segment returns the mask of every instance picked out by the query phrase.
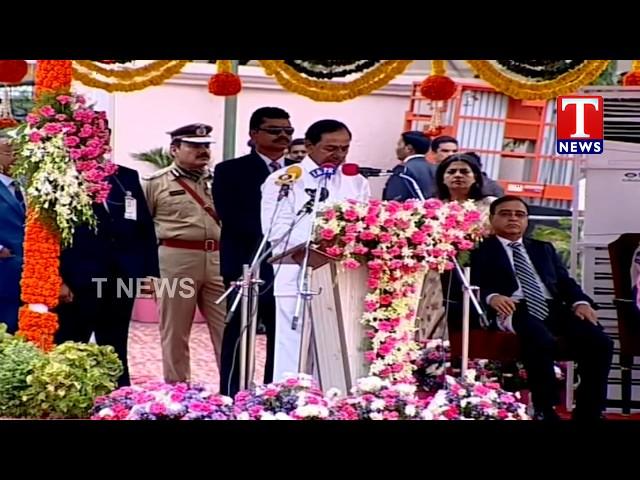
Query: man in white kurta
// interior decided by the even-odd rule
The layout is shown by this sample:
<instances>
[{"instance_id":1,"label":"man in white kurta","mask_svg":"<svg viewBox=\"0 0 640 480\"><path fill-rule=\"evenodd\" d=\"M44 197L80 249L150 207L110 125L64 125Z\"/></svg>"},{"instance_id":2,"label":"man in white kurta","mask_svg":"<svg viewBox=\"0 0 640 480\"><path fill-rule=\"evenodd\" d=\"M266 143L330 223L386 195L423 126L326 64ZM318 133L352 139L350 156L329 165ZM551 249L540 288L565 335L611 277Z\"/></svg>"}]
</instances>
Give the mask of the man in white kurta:
<instances>
[{"instance_id":1,"label":"man in white kurta","mask_svg":"<svg viewBox=\"0 0 640 480\"><path fill-rule=\"evenodd\" d=\"M328 194L324 200L319 203L319 209L326 205L339 201L350 199L366 202L370 197L370 188L366 179L360 175L346 176L340 171L340 166L345 162L351 140L351 133L345 125L335 120L322 120L309 127L305 137L308 155L298 165L302 171L301 175L291 186L287 196L278 200L281 190L282 176L287 170L296 167L288 167L275 172L268 177L263 185L261 212L262 230L270 242L274 243L286 236L298 213L311 198L315 190L320 186L324 186ZM295 313L301 268L296 265L275 264L274 269L275 278L274 293L276 301L276 339L274 369L274 381L282 380L285 373L297 373L299 360L302 325L297 325L296 330L292 329L292 321ZM307 241L312 221L311 215L307 215L295 227L286 241L279 244L274 250L275 255ZM327 166L337 167L334 174L326 177L318 176L320 165Z\"/></svg>"}]
</instances>

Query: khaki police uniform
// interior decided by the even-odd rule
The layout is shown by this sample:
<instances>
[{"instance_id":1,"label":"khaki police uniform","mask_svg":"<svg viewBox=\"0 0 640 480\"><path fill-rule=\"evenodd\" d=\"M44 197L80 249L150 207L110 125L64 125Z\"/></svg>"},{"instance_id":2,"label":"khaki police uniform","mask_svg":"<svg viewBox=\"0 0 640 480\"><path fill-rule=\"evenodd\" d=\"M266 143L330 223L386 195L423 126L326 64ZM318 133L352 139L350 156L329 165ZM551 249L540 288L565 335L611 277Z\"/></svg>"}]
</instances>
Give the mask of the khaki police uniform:
<instances>
[{"instance_id":1,"label":"khaki police uniform","mask_svg":"<svg viewBox=\"0 0 640 480\"><path fill-rule=\"evenodd\" d=\"M220 271L219 250L220 226L177 181L181 179L213 208L211 192L212 174L208 169L197 181L174 164L145 178L144 190L150 212L153 218L159 245L159 262L161 279L156 292L159 305L164 380L169 383L190 381L189 337L197 305L206 319L218 366L219 366L226 310L224 302L218 306L214 303L225 291Z\"/></svg>"}]
</instances>

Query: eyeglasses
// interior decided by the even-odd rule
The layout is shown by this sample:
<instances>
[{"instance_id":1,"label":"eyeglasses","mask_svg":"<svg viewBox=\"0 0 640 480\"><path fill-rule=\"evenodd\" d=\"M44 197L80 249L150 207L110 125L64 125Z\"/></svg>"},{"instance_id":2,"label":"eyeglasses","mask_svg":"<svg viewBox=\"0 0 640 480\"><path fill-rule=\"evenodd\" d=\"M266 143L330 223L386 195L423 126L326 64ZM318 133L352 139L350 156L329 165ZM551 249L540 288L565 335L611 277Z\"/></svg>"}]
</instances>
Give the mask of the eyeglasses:
<instances>
[{"instance_id":1,"label":"eyeglasses","mask_svg":"<svg viewBox=\"0 0 640 480\"><path fill-rule=\"evenodd\" d=\"M265 132L271 135L277 135L281 133L283 133L289 136L293 134L294 132L294 128L292 127L270 127L266 128L259 128L257 129Z\"/></svg>"},{"instance_id":2,"label":"eyeglasses","mask_svg":"<svg viewBox=\"0 0 640 480\"><path fill-rule=\"evenodd\" d=\"M454 168L446 171L445 174L449 175L453 175L459 172L459 173L463 175L467 175L471 173L471 172L472 171L467 168L457 168L459 169Z\"/></svg>"}]
</instances>

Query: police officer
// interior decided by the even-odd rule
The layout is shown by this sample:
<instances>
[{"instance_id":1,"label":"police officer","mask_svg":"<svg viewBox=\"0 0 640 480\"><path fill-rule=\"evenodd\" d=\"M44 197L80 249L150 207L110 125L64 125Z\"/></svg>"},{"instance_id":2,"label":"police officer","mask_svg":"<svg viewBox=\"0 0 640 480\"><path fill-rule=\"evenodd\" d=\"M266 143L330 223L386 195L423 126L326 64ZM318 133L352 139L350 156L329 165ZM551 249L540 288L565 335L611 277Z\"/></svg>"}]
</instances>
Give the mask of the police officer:
<instances>
[{"instance_id":1,"label":"police officer","mask_svg":"<svg viewBox=\"0 0 640 480\"><path fill-rule=\"evenodd\" d=\"M210 160L211 126L202 124L191 124L167 133L171 136L170 152L175 162L146 178L145 195L154 222L159 245L160 278L154 288L160 307L160 324L164 378L167 383L190 382L189 337L197 305L206 320L217 361L219 367L224 323L225 309L223 305L216 305L215 300L225 292L220 274L219 249L220 224L211 199L212 174L208 166Z\"/></svg>"}]
</instances>

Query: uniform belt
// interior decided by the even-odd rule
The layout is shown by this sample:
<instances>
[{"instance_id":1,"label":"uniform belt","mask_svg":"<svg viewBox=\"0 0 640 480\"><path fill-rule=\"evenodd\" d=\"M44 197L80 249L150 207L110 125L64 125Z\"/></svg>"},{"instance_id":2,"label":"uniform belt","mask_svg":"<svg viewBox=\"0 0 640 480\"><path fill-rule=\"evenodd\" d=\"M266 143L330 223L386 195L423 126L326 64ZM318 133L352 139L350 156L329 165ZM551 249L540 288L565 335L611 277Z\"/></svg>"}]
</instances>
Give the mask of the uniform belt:
<instances>
[{"instance_id":1,"label":"uniform belt","mask_svg":"<svg viewBox=\"0 0 640 480\"><path fill-rule=\"evenodd\" d=\"M187 249L207 251L219 251L219 245L218 241L210 239L206 240L197 241L172 239L167 239L163 240L160 240L160 244L167 247Z\"/></svg>"}]
</instances>

